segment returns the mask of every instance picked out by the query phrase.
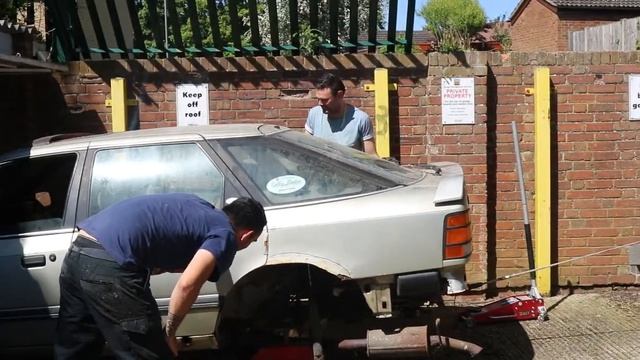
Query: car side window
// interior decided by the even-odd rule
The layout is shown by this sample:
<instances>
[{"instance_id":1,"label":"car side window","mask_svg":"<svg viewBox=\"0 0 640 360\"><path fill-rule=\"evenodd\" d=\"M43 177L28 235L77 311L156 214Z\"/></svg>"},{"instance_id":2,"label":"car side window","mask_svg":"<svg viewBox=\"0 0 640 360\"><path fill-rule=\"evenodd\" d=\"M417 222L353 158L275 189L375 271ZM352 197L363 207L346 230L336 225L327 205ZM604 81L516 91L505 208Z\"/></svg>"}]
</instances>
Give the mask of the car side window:
<instances>
[{"instance_id":1,"label":"car side window","mask_svg":"<svg viewBox=\"0 0 640 360\"><path fill-rule=\"evenodd\" d=\"M63 154L53 156L30 158L21 158L0 164L0 213L4 215L0 216L0 235L23 233L58 229L62 228L68 193L73 172L77 159L77 154Z\"/></svg>"},{"instance_id":2,"label":"car side window","mask_svg":"<svg viewBox=\"0 0 640 360\"><path fill-rule=\"evenodd\" d=\"M221 207L224 188L224 179L222 174L197 144L191 143L183 144L169 144L111 149L96 151L91 181L89 211L89 215L93 215L108 206L122 200L139 195L178 192L192 193L212 203L217 207Z\"/></svg>"},{"instance_id":3,"label":"car side window","mask_svg":"<svg viewBox=\"0 0 640 360\"><path fill-rule=\"evenodd\" d=\"M268 139L261 137L248 139L233 139L219 140L222 145L242 168L257 187L269 201L275 204L282 204L294 202L315 200L359 194L380 190L381 185L354 169L344 166L321 154L301 148L294 147L276 139Z\"/></svg>"}]
</instances>

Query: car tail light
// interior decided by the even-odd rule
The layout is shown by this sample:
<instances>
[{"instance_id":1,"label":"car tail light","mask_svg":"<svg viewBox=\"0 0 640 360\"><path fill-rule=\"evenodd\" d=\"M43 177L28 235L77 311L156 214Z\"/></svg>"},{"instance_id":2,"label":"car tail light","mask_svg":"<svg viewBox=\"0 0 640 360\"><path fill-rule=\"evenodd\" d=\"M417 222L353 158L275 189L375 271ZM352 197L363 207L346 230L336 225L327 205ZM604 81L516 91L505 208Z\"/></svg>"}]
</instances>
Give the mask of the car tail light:
<instances>
[{"instance_id":1,"label":"car tail light","mask_svg":"<svg viewBox=\"0 0 640 360\"><path fill-rule=\"evenodd\" d=\"M444 260L463 258L471 254L471 242L472 236L468 210L447 215L444 222Z\"/></svg>"}]
</instances>

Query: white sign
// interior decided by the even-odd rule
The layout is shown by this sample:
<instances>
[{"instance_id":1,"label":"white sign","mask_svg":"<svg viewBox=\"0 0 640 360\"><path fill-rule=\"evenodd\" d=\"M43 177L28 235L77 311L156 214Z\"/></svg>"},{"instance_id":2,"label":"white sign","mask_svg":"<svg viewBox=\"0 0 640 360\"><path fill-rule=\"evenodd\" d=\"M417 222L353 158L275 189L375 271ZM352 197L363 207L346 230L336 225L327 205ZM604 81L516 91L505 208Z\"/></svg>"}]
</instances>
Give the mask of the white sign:
<instances>
[{"instance_id":1,"label":"white sign","mask_svg":"<svg viewBox=\"0 0 640 360\"><path fill-rule=\"evenodd\" d=\"M267 184L266 187L268 191L274 194L288 194L293 193L299 190L304 187L306 183L305 179L299 176L295 175L283 175L270 180Z\"/></svg>"},{"instance_id":2,"label":"white sign","mask_svg":"<svg viewBox=\"0 0 640 360\"><path fill-rule=\"evenodd\" d=\"M177 126L204 125L209 125L209 101L208 84L180 84L176 86L176 100Z\"/></svg>"},{"instance_id":3,"label":"white sign","mask_svg":"<svg viewBox=\"0 0 640 360\"><path fill-rule=\"evenodd\" d=\"M629 90L628 94L629 102L629 120L640 120L640 75L629 75Z\"/></svg>"},{"instance_id":4,"label":"white sign","mask_svg":"<svg viewBox=\"0 0 640 360\"><path fill-rule=\"evenodd\" d=\"M474 78L442 78L441 83L442 119L442 124L475 124L475 103Z\"/></svg>"}]
</instances>

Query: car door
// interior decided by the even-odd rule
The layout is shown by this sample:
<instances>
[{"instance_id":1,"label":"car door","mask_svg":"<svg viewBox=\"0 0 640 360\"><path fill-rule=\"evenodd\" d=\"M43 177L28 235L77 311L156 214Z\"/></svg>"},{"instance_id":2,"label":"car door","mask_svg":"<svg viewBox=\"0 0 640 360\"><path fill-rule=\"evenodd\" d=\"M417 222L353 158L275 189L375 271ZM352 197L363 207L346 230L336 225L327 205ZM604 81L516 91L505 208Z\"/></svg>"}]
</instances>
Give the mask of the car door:
<instances>
[{"instance_id":1,"label":"car door","mask_svg":"<svg viewBox=\"0 0 640 360\"><path fill-rule=\"evenodd\" d=\"M46 346L52 344L59 306L59 291L58 278L63 260L73 237L75 210L83 153L72 152L33 157L26 156L0 163L0 241L0 344L0 351L20 347Z\"/></svg>"},{"instance_id":2,"label":"car door","mask_svg":"<svg viewBox=\"0 0 640 360\"><path fill-rule=\"evenodd\" d=\"M205 152L199 142L188 142L166 143L134 146L102 148L90 151L88 155L89 175L83 180L80 212L84 217L93 215L113 203L135 196L147 194L179 192L193 193L221 208L226 197L236 197L240 195L229 182L209 154ZM188 335L211 334L220 299L215 283L207 282L202 289L189 315L181 327L178 335ZM151 277L151 288L161 311L166 311L171 293L180 274L167 274L156 275Z\"/></svg>"}]
</instances>

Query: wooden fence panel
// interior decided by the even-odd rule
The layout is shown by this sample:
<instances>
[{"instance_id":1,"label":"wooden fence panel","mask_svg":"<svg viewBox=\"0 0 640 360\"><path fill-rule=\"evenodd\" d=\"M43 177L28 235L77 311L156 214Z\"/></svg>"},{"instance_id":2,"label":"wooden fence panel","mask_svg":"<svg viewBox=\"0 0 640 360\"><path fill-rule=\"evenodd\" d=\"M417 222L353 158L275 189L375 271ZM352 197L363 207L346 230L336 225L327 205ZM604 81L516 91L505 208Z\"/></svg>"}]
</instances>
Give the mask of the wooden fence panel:
<instances>
[{"instance_id":1,"label":"wooden fence panel","mask_svg":"<svg viewBox=\"0 0 640 360\"><path fill-rule=\"evenodd\" d=\"M640 21L639 17L634 19L627 19L623 20L622 24L624 37L623 49L636 50L637 46L638 36L638 28Z\"/></svg>"},{"instance_id":2,"label":"wooden fence panel","mask_svg":"<svg viewBox=\"0 0 640 360\"><path fill-rule=\"evenodd\" d=\"M570 47L571 51L593 52L594 51L637 51L639 35L640 18L633 18L631 19L624 19L620 21L604 25L594 27L586 28L580 31L574 31L569 33Z\"/></svg>"}]
</instances>

